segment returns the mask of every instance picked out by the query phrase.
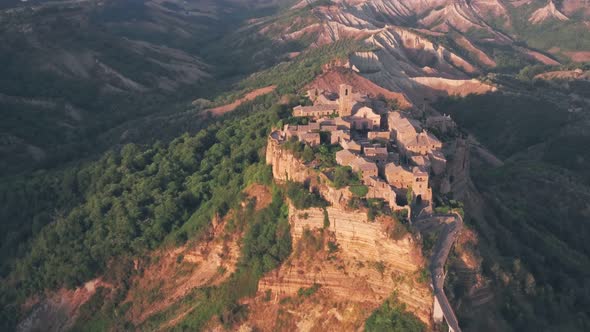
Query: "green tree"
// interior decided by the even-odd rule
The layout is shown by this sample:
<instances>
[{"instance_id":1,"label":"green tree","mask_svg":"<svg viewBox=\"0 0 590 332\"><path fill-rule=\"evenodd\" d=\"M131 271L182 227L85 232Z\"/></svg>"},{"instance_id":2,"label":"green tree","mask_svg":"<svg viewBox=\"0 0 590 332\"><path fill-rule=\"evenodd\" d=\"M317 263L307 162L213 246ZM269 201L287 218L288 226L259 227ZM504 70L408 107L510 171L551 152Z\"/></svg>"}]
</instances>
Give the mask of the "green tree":
<instances>
[{"instance_id":1,"label":"green tree","mask_svg":"<svg viewBox=\"0 0 590 332\"><path fill-rule=\"evenodd\" d=\"M350 167L347 167L337 166L334 172L334 177L333 182L336 188L339 189L345 186L349 185L349 184L351 180L351 171Z\"/></svg>"},{"instance_id":2,"label":"green tree","mask_svg":"<svg viewBox=\"0 0 590 332\"><path fill-rule=\"evenodd\" d=\"M421 332L426 330L425 324L419 320L416 316L406 310L405 304L400 303L394 295L393 297L389 299L370 316L365 323L365 331L370 332L379 332L383 331L400 332Z\"/></svg>"},{"instance_id":3,"label":"green tree","mask_svg":"<svg viewBox=\"0 0 590 332\"><path fill-rule=\"evenodd\" d=\"M364 185L355 185L349 187L350 192L354 195L358 197L364 197L367 195L368 191L368 187Z\"/></svg>"},{"instance_id":4,"label":"green tree","mask_svg":"<svg viewBox=\"0 0 590 332\"><path fill-rule=\"evenodd\" d=\"M304 146L302 157L305 162L310 162L314 160L315 158L315 156L313 150L309 145L305 145L305 148Z\"/></svg>"}]
</instances>

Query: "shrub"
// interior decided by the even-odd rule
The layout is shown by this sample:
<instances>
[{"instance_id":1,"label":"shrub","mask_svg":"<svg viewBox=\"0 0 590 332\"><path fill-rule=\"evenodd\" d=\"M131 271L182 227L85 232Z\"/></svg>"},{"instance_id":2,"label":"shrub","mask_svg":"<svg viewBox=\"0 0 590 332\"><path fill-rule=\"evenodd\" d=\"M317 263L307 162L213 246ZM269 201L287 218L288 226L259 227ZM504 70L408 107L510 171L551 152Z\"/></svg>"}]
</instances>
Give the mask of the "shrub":
<instances>
[{"instance_id":1,"label":"shrub","mask_svg":"<svg viewBox=\"0 0 590 332\"><path fill-rule=\"evenodd\" d=\"M431 278L431 274L429 269L425 267L419 271L418 281L421 283L427 283L429 282Z\"/></svg>"},{"instance_id":2,"label":"shrub","mask_svg":"<svg viewBox=\"0 0 590 332\"><path fill-rule=\"evenodd\" d=\"M320 284L314 283L311 287L307 288L303 288L303 287L298 290L298 296L301 297L309 297L316 293L320 288L321 286Z\"/></svg>"},{"instance_id":3,"label":"shrub","mask_svg":"<svg viewBox=\"0 0 590 332\"><path fill-rule=\"evenodd\" d=\"M337 252L339 248L338 244L332 241L329 241L328 244L328 252L331 254Z\"/></svg>"},{"instance_id":4,"label":"shrub","mask_svg":"<svg viewBox=\"0 0 590 332\"><path fill-rule=\"evenodd\" d=\"M394 240L399 240L403 238L409 232L407 224L403 224L400 222L396 222L392 228L389 233L390 238Z\"/></svg>"},{"instance_id":5,"label":"shrub","mask_svg":"<svg viewBox=\"0 0 590 332\"><path fill-rule=\"evenodd\" d=\"M354 195L358 197L364 197L367 195L368 191L368 187L364 185L357 185L349 187L350 192Z\"/></svg>"},{"instance_id":6,"label":"shrub","mask_svg":"<svg viewBox=\"0 0 590 332\"><path fill-rule=\"evenodd\" d=\"M326 205L326 202L318 194L308 191L303 184L295 182L287 182L287 195L297 209L306 209L312 207L322 207Z\"/></svg>"},{"instance_id":7,"label":"shrub","mask_svg":"<svg viewBox=\"0 0 590 332\"><path fill-rule=\"evenodd\" d=\"M305 162L310 162L314 160L316 158L312 149L309 145L305 145L304 149L303 150L302 157Z\"/></svg>"},{"instance_id":8,"label":"shrub","mask_svg":"<svg viewBox=\"0 0 590 332\"><path fill-rule=\"evenodd\" d=\"M334 186L338 189L339 189L345 186L349 185L352 174L352 171L350 167L347 167L339 166L335 168L333 180Z\"/></svg>"},{"instance_id":9,"label":"shrub","mask_svg":"<svg viewBox=\"0 0 590 332\"><path fill-rule=\"evenodd\" d=\"M383 276L385 271L385 263L382 261L376 261L372 263L372 267L377 271Z\"/></svg>"},{"instance_id":10,"label":"shrub","mask_svg":"<svg viewBox=\"0 0 590 332\"><path fill-rule=\"evenodd\" d=\"M409 332L420 332L426 330L426 326L414 315L406 310L405 304L400 303L394 295L393 297L389 299L368 318L365 324L365 331L370 332L376 331Z\"/></svg>"}]
</instances>

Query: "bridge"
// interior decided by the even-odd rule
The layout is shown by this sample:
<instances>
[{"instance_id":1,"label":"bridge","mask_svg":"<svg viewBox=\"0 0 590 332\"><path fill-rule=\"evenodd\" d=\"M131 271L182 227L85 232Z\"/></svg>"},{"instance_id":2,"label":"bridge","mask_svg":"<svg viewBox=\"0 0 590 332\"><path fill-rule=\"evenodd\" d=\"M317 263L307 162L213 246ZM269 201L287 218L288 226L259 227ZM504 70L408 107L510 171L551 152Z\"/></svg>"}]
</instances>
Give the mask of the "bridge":
<instances>
[{"instance_id":1,"label":"bridge","mask_svg":"<svg viewBox=\"0 0 590 332\"><path fill-rule=\"evenodd\" d=\"M457 212L451 214L426 217L415 222L415 227L421 232L430 231L433 227L439 230L438 240L432 253L430 268L432 279L432 285L434 292L434 297L433 320L436 322L446 321L450 332L460 332L459 323L444 291L444 283L446 275L444 268L447 259L451 249L463 225L463 219Z\"/></svg>"}]
</instances>

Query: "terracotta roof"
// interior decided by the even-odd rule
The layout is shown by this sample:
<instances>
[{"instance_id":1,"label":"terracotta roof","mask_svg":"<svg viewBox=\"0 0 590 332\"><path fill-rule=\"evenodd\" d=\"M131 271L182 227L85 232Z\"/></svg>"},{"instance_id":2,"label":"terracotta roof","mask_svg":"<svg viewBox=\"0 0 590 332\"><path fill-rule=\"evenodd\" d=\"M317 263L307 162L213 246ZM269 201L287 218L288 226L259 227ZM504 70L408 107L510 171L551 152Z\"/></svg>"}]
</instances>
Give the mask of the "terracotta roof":
<instances>
[{"instance_id":1,"label":"terracotta roof","mask_svg":"<svg viewBox=\"0 0 590 332\"><path fill-rule=\"evenodd\" d=\"M364 154L368 156L374 156L383 155L387 156L388 154L387 148L381 147L365 147L364 150Z\"/></svg>"},{"instance_id":2,"label":"terracotta roof","mask_svg":"<svg viewBox=\"0 0 590 332\"><path fill-rule=\"evenodd\" d=\"M330 105L318 104L320 105L306 106L301 106L301 105L294 107L294 110L299 111L303 113L310 113L318 111L326 111L335 110L337 109L337 105Z\"/></svg>"},{"instance_id":3,"label":"terracotta roof","mask_svg":"<svg viewBox=\"0 0 590 332\"><path fill-rule=\"evenodd\" d=\"M361 171L368 171L377 170L377 167L375 163L367 161L367 160L361 157L357 157L351 164L353 168L353 169L357 169Z\"/></svg>"},{"instance_id":4,"label":"terracotta roof","mask_svg":"<svg viewBox=\"0 0 590 332\"><path fill-rule=\"evenodd\" d=\"M350 151L345 149L345 150L338 151L335 155L337 160L341 160L343 165L345 166L349 166L352 161L356 158L356 155L354 154Z\"/></svg>"}]
</instances>

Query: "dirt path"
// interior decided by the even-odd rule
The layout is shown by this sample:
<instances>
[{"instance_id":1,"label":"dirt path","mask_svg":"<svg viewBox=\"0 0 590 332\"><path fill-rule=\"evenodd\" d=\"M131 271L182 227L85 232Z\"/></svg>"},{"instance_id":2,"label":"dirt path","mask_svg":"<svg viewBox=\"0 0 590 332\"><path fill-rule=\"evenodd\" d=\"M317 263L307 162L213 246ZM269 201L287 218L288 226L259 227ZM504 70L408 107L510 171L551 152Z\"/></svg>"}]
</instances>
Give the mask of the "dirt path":
<instances>
[{"instance_id":1,"label":"dirt path","mask_svg":"<svg viewBox=\"0 0 590 332\"><path fill-rule=\"evenodd\" d=\"M214 116L220 116L226 113L234 110L243 103L253 100L258 97L270 93L276 89L276 85L272 85L266 87L257 89L248 93L243 97L238 99L232 103L206 110L205 113L210 112Z\"/></svg>"}]
</instances>

